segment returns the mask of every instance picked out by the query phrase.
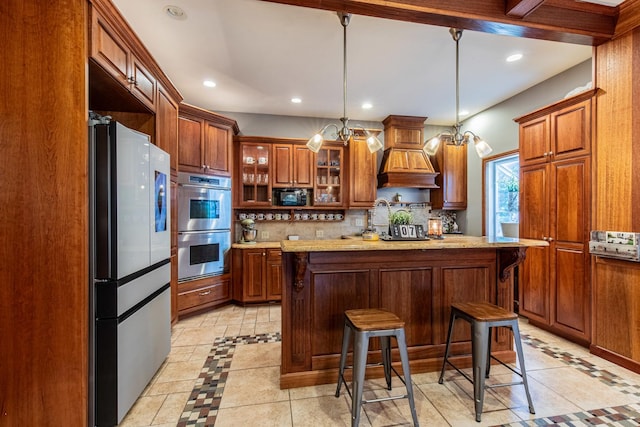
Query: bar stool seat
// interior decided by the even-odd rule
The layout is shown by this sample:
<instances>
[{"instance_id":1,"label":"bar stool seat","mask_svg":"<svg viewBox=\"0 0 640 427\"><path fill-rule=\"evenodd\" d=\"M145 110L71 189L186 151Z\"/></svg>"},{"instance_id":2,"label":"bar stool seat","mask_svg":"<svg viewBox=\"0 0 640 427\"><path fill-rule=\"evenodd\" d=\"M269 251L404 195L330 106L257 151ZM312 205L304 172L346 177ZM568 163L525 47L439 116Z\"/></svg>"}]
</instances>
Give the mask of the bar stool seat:
<instances>
[{"instance_id":1,"label":"bar stool seat","mask_svg":"<svg viewBox=\"0 0 640 427\"><path fill-rule=\"evenodd\" d=\"M445 368L448 363L474 385L474 394L476 421L480 423L483 405L484 393L485 389L507 386L524 385L530 413L535 414L528 386L524 359L518 325L518 318L517 314L496 305L485 302L452 303L446 348L441 373L439 379L439 384L443 383ZM471 324L472 358L472 378L449 361L449 353L454 324L457 317L465 320ZM507 327L512 330L519 364L519 371L506 364L491 354L491 327ZM485 378L489 378L491 359L495 360L521 377L522 381L501 384L485 385Z\"/></svg>"},{"instance_id":2,"label":"bar stool seat","mask_svg":"<svg viewBox=\"0 0 640 427\"><path fill-rule=\"evenodd\" d=\"M352 427L358 426L360 418L361 404L405 398L409 400L414 425L419 426L416 413L404 331L404 322L393 313L383 309L356 309L345 311L345 320L337 388L334 396L339 397L343 382L352 402ZM383 367L388 390L391 390L391 371L395 373L405 385L407 394L369 400L363 400L362 396L367 360L369 341L373 337L380 337ZM390 337L395 337L399 350L404 378L398 373L391 363L391 348ZM354 336L353 366L345 366L352 332ZM352 392L349 388L344 378L344 368L353 368L352 383Z\"/></svg>"}]
</instances>

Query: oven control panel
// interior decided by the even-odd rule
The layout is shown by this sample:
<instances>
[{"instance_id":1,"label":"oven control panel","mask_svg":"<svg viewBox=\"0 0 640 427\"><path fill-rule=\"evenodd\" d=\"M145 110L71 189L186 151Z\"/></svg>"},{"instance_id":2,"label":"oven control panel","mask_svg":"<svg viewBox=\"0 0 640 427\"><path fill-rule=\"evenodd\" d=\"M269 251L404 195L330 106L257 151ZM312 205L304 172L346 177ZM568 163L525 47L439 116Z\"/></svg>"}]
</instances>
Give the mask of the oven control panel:
<instances>
[{"instance_id":1,"label":"oven control panel","mask_svg":"<svg viewBox=\"0 0 640 427\"><path fill-rule=\"evenodd\" d=\"M591 254L603 257L613 258L631 261L640 262L640 233L605 231L591 231L589 245L589 250Z\"/></svg>"}]
</instances>

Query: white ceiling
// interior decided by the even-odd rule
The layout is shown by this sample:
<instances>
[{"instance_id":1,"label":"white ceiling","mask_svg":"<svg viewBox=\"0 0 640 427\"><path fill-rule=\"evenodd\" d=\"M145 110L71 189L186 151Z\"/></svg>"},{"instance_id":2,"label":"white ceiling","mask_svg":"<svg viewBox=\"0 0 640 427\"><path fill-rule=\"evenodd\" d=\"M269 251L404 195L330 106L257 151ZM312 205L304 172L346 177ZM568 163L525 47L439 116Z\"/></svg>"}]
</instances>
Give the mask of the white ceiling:
<instances>
[{"instance_id":1,"label":"white ceiling","mask_svg":"<svg viewBox=\"0 0 640 427\"><path fill-rule=\"evenodd\" d=\"M215 111L241 112L329 118L341 118L343 107L342 62L342 27L336 13L326 11L252 0L113 0L116 5L188 103ZM453 124L455 117L455 44L447 28L354 15L348 28L348 68L347 115L352 119L380 121L389 114L429 117L427 124ZM465 31L460 42L460 109L475 114L588 59L593 51L591 47ZM186 19L178 20L169 17L163 9L169 3L185 10ZM525 56L518 62L506 63L505 58L517 51ZM215 88L204 87L202 81L209 78L218 84ZM374 105L370 110L363 110L360 105L366 101ZM292 104L291 97L301 97L302 103Z\"/></svg>"}]
</instances>

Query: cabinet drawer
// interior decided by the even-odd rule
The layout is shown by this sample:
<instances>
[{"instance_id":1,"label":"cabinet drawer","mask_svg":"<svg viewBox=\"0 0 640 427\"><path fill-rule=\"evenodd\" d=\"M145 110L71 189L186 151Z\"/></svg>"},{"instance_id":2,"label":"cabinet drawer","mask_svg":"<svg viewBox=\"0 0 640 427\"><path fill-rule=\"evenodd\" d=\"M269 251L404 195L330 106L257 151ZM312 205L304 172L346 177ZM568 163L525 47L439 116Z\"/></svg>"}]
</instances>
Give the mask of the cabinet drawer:
<instances>
[{"instance_id":1,"label":"cabinet drawer","mask_svg":"<svg viewBox=\"0 0 640 427\"><path fill-rule=\"evenodd\" d=\"M281 249L267 249L267 259L268 261L272 261L279 262L280 261L282 257L282 253Z\"/></svg>"},{"instance_id":2,"label":"cabinet drawer","mask_svg":"<svg viewBox=\"0 0 640 427\"><path fill-rule=\"evenodd\" d=\"M178 310L180 311L214 302L220 300L230 299L230 280L226 280L219 283L178 294Z\"/></svg>"}]
</instances>

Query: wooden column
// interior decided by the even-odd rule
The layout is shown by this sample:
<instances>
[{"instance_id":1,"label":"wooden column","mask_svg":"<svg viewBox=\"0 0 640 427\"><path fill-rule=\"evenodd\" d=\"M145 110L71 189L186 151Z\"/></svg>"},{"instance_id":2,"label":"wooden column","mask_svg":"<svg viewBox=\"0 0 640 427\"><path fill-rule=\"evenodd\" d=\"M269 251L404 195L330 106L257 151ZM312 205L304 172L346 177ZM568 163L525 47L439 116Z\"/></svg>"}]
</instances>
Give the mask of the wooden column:
<instances>
[{"instance_id":1,"label":"wooden column","mask_svg":"<svg viewBox=\"0 0 640 427\"><path fill-rule=\"evenodd\" d=\"M0 426L87 426L88 353L88 207L87 178L87 57L85 43L85 0L55 0L44 2L37 0L4 0L0 7L0 35L3 41L0 86L0 151L2 159L0 166L0 331Z\"/></svg>"}]
</instances>

